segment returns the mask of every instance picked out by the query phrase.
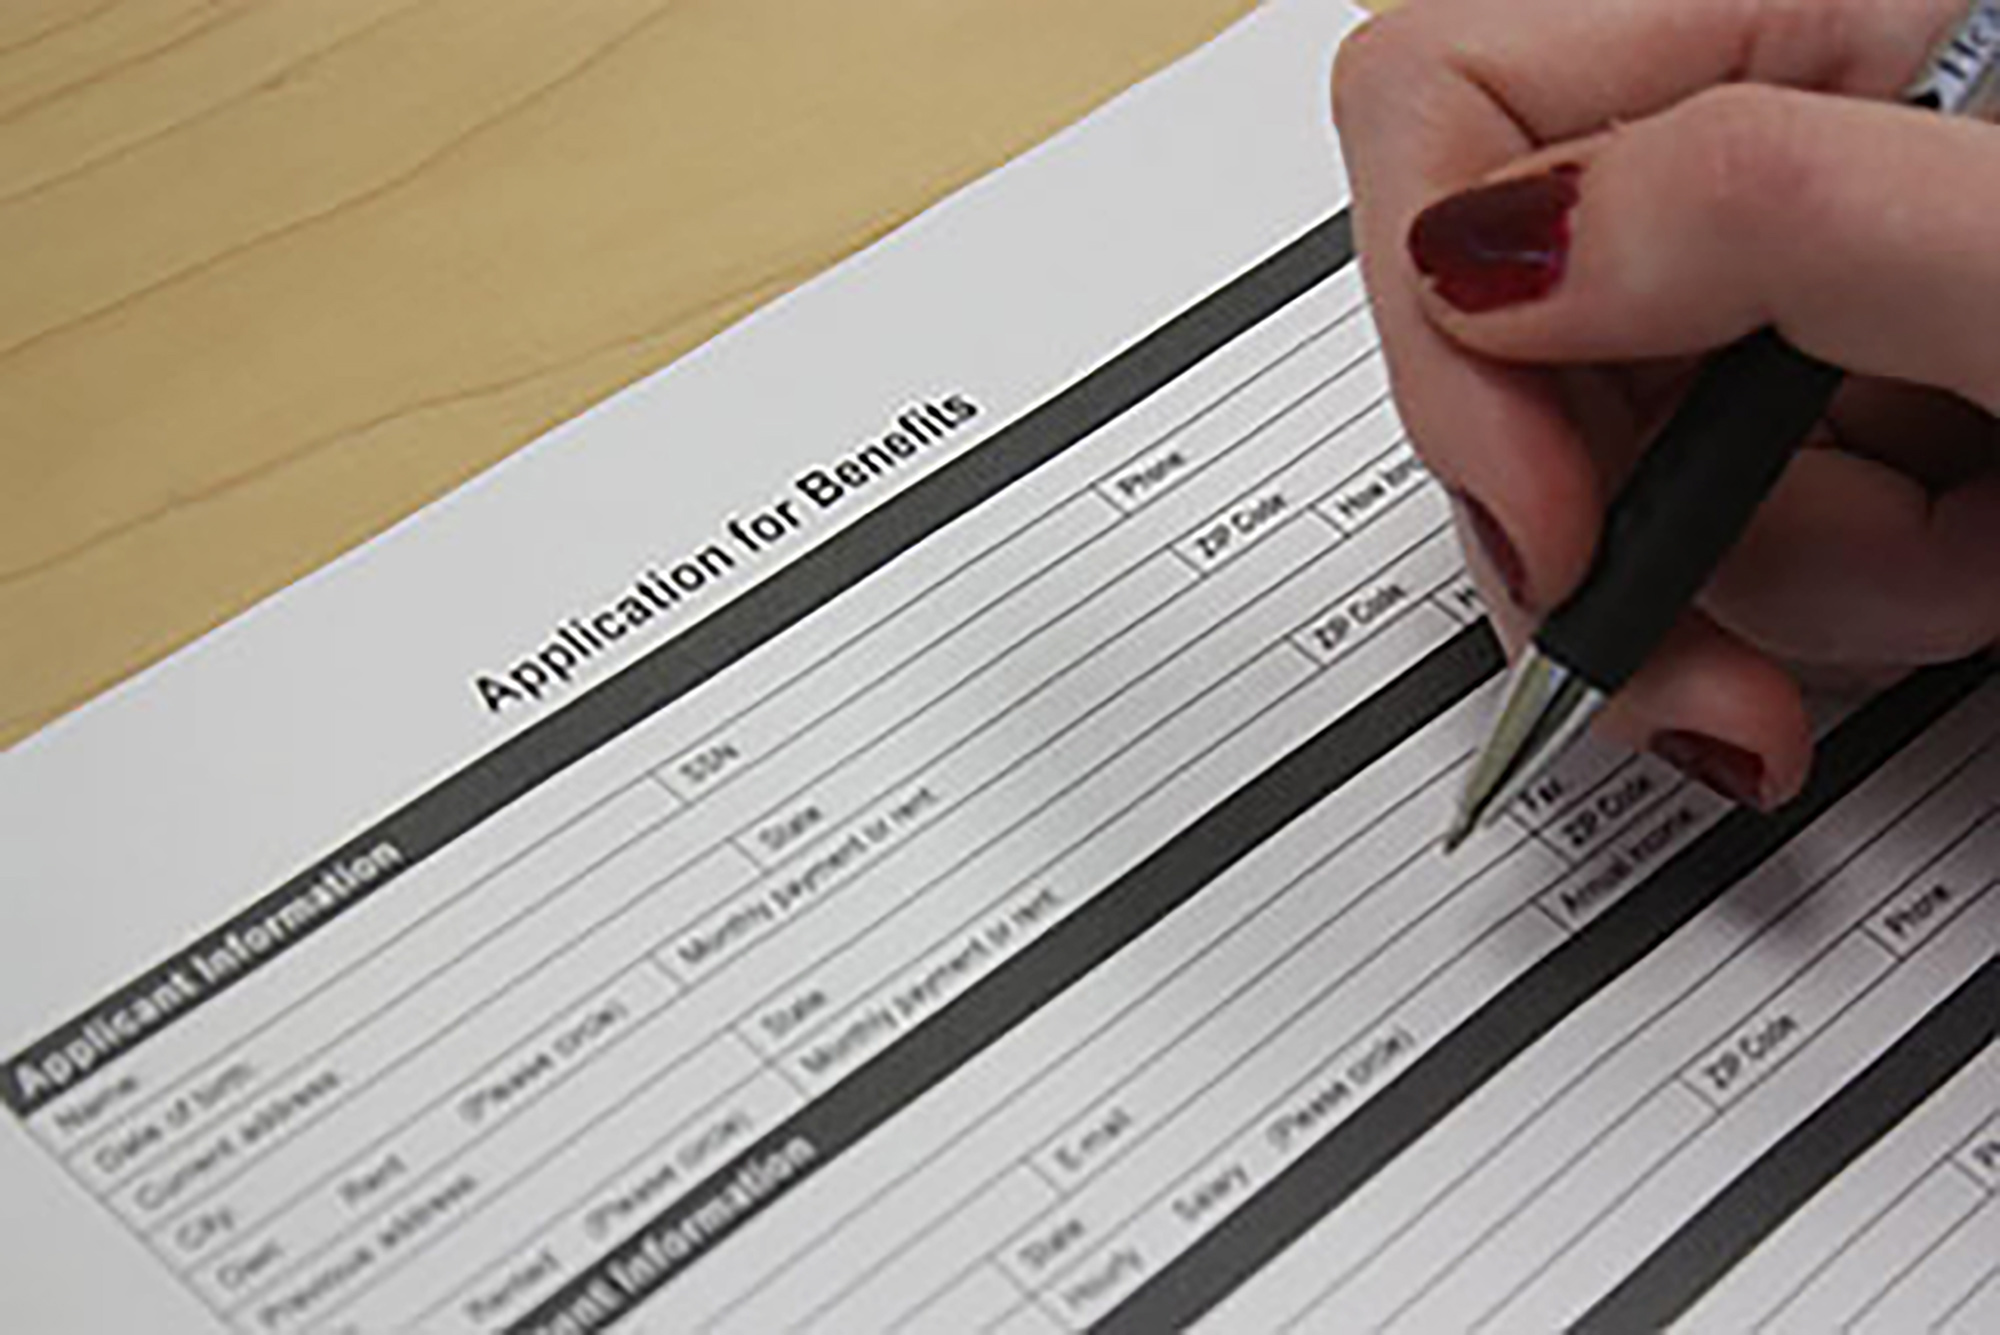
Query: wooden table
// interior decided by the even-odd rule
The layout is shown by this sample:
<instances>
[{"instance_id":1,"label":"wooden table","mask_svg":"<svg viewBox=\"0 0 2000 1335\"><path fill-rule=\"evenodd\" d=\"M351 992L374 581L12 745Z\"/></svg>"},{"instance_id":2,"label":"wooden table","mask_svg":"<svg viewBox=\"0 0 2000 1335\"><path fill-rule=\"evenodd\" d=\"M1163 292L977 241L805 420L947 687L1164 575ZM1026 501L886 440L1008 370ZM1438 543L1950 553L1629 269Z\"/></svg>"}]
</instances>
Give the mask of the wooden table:
<instances>
[{"instance_id":1,"label":"wooden table","mask_svg":"<svg viewBox=\"0 0 2000 1335\"><path fill-rule=\"evenodd\" d=\"M8 744L382 529L619 387L648 373L1209 37L1252 6L1249 0L6 0L0 7L0 705L0 745Z\"/></svg>"}]
</instances>

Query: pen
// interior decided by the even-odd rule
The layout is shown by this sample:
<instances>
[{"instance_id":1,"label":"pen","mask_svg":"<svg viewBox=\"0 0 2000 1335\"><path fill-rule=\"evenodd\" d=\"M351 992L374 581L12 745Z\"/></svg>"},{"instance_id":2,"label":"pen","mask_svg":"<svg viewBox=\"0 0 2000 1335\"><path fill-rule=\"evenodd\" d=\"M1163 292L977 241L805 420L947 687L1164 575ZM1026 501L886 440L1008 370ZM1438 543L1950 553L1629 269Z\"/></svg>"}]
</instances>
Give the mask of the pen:
<instances>
[{"instance_id":1,"label":"pen","mask_svg":"<svg viewBox=\"0 0 2000 1335\"><path fill-rule=\"evenodd\" d=\"M1777 332L1766 328L1715 355L1608 509L1596 559L1578 590L1546 618L1515 668L1497 720L1469 775L1443 848L1448 853L1501 812L1573 742L1602 705L1636 673L1733 546L1813 425L1824 416L1844 373L1791 347ZM1904 94L1905 103L1945 114L1991 118L2000 113L2000 0L1980 0L1933 51L1922 72Z\"/></svg>"}]
</instances>

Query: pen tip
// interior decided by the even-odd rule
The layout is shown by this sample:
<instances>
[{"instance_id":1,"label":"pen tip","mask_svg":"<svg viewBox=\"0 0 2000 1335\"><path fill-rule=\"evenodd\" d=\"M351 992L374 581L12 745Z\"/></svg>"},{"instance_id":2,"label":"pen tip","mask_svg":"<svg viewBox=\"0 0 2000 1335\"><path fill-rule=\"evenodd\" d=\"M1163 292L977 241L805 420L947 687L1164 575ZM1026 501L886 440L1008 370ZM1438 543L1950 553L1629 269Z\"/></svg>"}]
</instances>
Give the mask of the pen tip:
<instances>
[{"instance_id":1,"label":"pen tip","mask_svg":"<svg viewBox=\"0 0 2000 1335\"><path fill-rule=\"evenodd\" d=\"M1442 853L1447 856L1453 854L1467 839L1471 832L1471 824L1461 816L1447 830L1442 841Z\"/></svg>"}]
</instances>

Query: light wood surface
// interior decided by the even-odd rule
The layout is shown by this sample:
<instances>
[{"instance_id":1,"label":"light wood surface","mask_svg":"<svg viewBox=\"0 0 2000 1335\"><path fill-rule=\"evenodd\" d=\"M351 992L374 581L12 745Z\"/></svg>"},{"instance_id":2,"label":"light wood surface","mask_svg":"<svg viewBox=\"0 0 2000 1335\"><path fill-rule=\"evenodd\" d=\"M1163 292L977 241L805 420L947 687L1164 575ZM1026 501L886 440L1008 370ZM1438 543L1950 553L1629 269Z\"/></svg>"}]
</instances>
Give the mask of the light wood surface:
<instances>
[{"instance_id":1,"label":"light wood surface","mask_svg":"<svg viewBox=\"0 0 2000 1335\"><path fill-rule=\"evenodd\" d=\"M1195 46L1252 6L1244 0L8 0L0 4L0 744L8 744L382 529L559 422L651 371Z\"/></svg>"}]
</instances>

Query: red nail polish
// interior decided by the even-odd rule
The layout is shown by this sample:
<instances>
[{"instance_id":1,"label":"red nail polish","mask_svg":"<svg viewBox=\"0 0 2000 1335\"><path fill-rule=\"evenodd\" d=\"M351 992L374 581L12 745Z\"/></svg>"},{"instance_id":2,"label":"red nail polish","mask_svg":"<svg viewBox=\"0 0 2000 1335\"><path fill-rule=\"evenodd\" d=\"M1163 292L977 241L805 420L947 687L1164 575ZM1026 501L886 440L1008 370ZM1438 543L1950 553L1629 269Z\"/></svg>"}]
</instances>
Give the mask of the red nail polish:
<instances>
[{"instance_id":1,"label":"red nail polish","mask_svg":"<svg viewBox=\"0 0 2000 1335\"><path fill-rule=\"evenodd\" d=\"M1770 805L1763 791L1764 765L1755 753L1692 731L1673 730L1661 733L1652 738L1651 750L1682 773L1737 804L1759 810L1768 810Z\"/></svg>"},{"instance_id":2,"label":"red nail polish","mask_svg":"<svg viewBox=\"0 0 2000 1335\"><path fill-rule=\"evenodd\" d=\"M1509 599L1518 607L1527 607L1526 593L1527 571L1519 552L1490 510L1469 493L1453 492L1453 498L1463 509L1470 529L1489 563L1501 580Z\"/></svg>"},{"instance_id":3,"label":"red nail polish","mask_svg":"<svg viewBox=\"0 0 2000 1335\"><path fill-rule=\"evenodd\" d=\"M1543 297L1556 287L1564 273L1570 240L1570 215L1579 200L1579 166L1563 165L1541 174L1479 187L1452 196L1426 209L1413 223L1407 243L1418 270L1431 279L1439 296L1461 310L1477 313Z\"/></svg>"}]
</instances>

